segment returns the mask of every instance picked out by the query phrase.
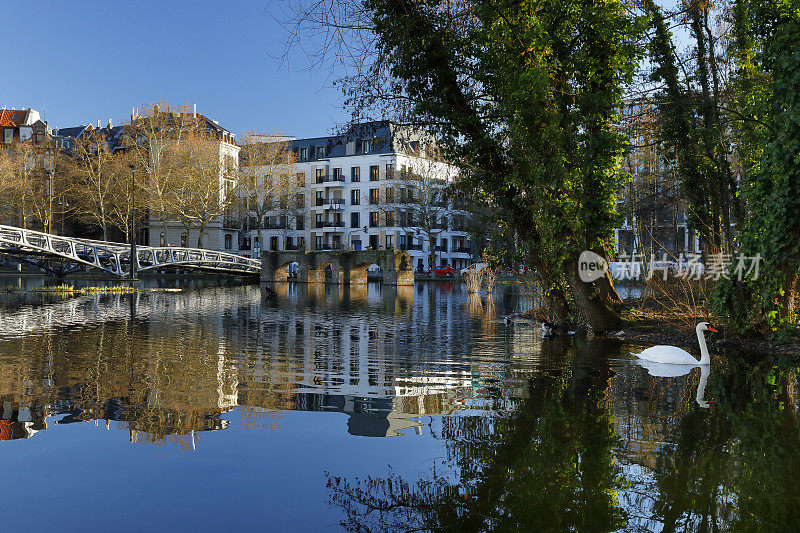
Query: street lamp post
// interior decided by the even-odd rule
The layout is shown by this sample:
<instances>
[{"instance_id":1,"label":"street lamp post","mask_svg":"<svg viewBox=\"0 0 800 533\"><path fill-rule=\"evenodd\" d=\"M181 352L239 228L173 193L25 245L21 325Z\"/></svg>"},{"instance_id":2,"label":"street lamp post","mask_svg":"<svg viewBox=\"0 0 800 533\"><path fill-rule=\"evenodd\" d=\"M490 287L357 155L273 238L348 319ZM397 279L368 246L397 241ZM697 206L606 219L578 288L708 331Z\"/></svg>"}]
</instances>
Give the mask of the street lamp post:
<instances>
[{"instance_id":1,"label":"street lamp post","mask_svg":"<svg viewBox=\"0 0 800 533\"><path fill-rule=\"evenodd\" d=\"M136 230L135 219L135 171L136 165L130 163L129 167L131 170L131 217L130 240L130 280L132 281L136 279L136 241L135 234Z\"/></svg>"}]
</instances>

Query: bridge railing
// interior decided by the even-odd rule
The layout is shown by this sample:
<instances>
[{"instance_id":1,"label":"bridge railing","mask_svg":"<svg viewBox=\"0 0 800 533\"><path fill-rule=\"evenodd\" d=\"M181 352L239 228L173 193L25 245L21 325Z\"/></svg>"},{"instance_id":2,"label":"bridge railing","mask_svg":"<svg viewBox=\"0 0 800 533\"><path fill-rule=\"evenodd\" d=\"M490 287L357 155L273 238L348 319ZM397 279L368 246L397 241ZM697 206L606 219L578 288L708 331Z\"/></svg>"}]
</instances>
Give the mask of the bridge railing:
<instances>
[{"instance_id":1,"label":"bridge railing","mask_svg":"<svg viewBox=\"0 0 800 533\"><path fill-rule=\"evenodd\" d=\"M70 237L66 237L10 226L0 225L0 249L6 253L31 254L59 257L122 276L128 272L131 258L129 245L125 244ZM137 271L142 271L173 266L228 272L256 274L261 270L260 262L228 252L182 247L153 247L137 245L135 260Z\"/></svg>"}]
</instances>

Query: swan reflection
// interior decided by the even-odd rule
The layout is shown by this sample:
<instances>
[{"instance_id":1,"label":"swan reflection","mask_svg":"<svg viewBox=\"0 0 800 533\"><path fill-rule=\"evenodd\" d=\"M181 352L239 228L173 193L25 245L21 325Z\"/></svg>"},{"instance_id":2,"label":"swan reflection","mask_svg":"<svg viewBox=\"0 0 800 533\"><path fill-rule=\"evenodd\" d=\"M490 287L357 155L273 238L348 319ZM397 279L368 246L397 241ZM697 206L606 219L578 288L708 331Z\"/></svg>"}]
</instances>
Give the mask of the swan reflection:
<instances>
[{"instance_id":1,"label":"swan reflection","mask_svg":"<svg viewBox=\"0 0 800 533\"><path fill-rule=\"evenodd\" d=\"M656 377L668 377L670 378L683 376L688 374L698 365L683 365L660 363L639 359L636 364L646 369L649 375ZM702 408L710 408L709 404L705 399L705 391L710 371L710 365L699 365L700 371L700 380L698 384L696 395L696 402Z\"/></svg>"}]
</instances>

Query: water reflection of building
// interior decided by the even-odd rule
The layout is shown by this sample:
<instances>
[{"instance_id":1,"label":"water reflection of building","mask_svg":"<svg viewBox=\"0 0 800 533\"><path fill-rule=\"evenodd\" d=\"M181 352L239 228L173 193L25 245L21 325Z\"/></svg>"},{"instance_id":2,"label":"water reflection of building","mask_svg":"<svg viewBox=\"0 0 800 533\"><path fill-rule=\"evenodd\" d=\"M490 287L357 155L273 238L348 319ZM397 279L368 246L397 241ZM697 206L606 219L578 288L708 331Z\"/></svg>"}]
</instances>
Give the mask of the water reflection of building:
<instances>
[{"instance_id":1,"label":"water reflection of building","mask_svg":"<svg viewBox=\"0 0 800 533\"><path fill-rule=\"evenodd\" d=\"M391 435L419 425L419 416L449 413L461 406L477 382L494 371L491 362L475 363L467 339L474 324L461 315L458 292L450 285L435 293L370 285L349 290L321 285L286 286L284 299L266 299L258 286L208 289L178 293L142 293L132 296L87 296L50 304L6 309L3 315L6 336L0 338L0 398L14 405L34 406L42 429L50 416L62 423L77 421L113 421L130 432L131 440L159 442L170 435L185 435L227 427L222 415L235 407L270 412L292 409L339 411L349 415L348 431L363 435Z\"/></svg>"}]
</instances>

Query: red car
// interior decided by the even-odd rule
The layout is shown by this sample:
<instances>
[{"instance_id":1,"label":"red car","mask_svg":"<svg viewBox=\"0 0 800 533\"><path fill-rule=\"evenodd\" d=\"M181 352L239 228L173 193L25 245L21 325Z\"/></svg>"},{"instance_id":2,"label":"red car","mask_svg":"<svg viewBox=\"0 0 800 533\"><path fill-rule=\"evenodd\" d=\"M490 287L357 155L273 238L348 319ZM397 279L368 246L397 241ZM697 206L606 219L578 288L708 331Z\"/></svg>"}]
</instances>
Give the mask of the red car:
<instances>
[{"instance_id":1,"label":"red car","mask_svg":"<svg viewBox=\"0 0 800 533\"><path fill-rule=\"evenodd\" d=\"M436 276L453 276L454 272L453 268L449 266L440 266L436 268ZM431 269L428 269L426 273L429 275L431 274Z\"/></svg>"}]
</instances>

